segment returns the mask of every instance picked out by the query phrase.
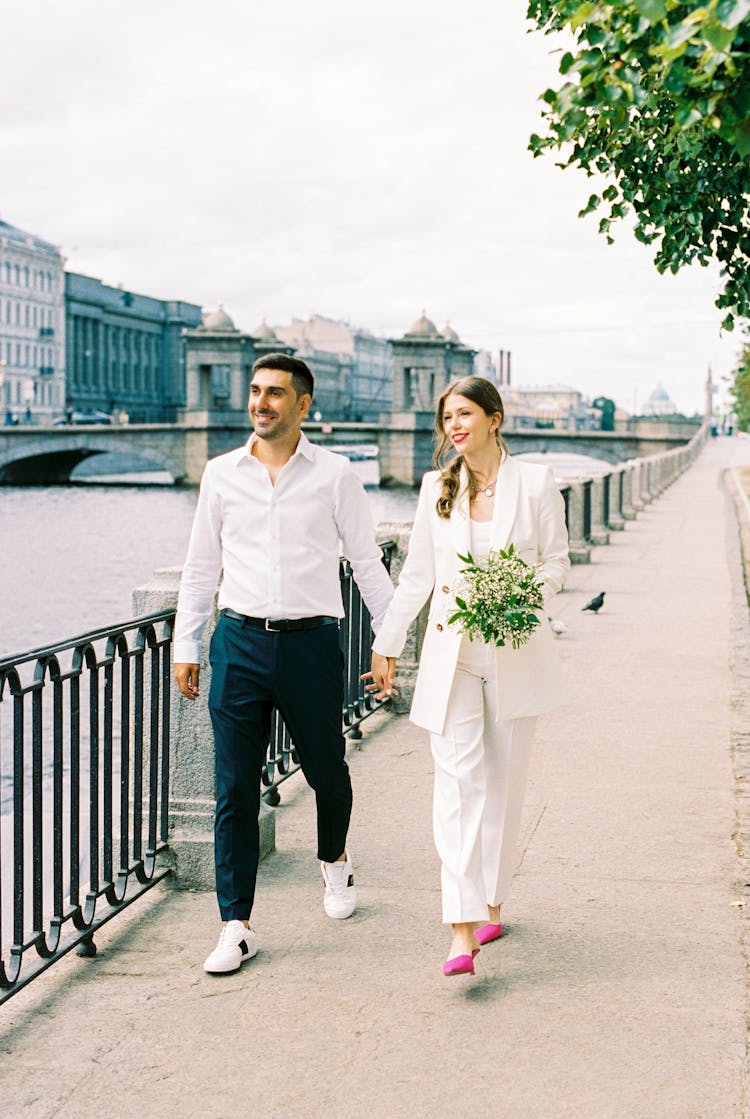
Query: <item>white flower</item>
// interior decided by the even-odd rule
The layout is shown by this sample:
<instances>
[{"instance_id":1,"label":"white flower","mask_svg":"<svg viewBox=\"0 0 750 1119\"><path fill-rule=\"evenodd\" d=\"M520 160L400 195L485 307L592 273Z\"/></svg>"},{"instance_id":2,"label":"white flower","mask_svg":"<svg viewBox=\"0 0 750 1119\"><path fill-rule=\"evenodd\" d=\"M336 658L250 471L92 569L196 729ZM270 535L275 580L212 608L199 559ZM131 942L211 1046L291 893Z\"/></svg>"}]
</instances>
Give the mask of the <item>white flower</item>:
<instances>
[{"instance_id":1,"label":"white flower","mask_svg":"<svg viewBox=\"0 0 750 1119\"><path fill-rule=\"evenodd\" d=\"M538 577L538 566L526 564L511 542L507 550L493 550L489 554L485 565L478 564L470 554L458 558L466 565L461 571L461 580L456 596L457 609L448 620L452 624L459 624L470 640L481 640L500 647L510 643L515 650L526 642L540 622L538 611L543 605L542 584Z\"/></svg>"}]
</instances>

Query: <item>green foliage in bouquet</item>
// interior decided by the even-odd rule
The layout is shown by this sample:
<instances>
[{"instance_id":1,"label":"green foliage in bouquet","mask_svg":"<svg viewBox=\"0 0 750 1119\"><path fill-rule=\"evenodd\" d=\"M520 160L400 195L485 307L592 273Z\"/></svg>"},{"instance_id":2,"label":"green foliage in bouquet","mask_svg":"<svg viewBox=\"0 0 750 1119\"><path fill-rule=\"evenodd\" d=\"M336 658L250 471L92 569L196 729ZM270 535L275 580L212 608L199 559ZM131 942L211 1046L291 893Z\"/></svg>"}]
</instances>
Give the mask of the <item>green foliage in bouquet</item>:
<instances>
[{"instance_id":1,"label":"green foliage in bouquet","mask_svg":"<svg viewBox=\"0 0 750 1119\"><path fill-rule=\"evenodd\" d=\"M470 553L458 558L467 565L461 570L464 585L456 596L457 611L449 618L449 624L458 623L471 641L480 640L499 647L510 643L515 650L526 643L541 620L537 612L543 606L542 587L537 568L526 563L511 543L507 550L491 550L484 565L477 563Z\"/></svg>"}]
</instances>

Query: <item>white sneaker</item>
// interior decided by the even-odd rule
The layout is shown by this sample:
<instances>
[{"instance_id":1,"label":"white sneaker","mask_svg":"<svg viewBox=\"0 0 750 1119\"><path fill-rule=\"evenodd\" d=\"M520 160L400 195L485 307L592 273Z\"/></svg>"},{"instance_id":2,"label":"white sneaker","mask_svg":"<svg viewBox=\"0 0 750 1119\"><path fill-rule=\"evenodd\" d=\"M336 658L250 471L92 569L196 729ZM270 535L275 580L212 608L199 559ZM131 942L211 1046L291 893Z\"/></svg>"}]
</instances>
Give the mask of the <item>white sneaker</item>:
<instances>
[{"instance_id":1,"label":"white sneaker","mask_svg":"<svg viewBox=\"0 0 750 1119\"><path fill-rule=\"evenodd\" d=\"M257 952L257 944L255 932L238 920L230 920L222 929L217 945L205 961L204 966L205 971L212 974L229 973L238 970L243 962L254 957Z\"/></svg>"},{"instance_id":2,"label":"white sneaker","mask_svg":"<svg viewBox=\"0 0 750 1119\"><path fill-rule=\"evenodd\" d=\"M335 919L346 919L356 910L357 896L353 876L353 867L349 854L345 851L345 859L341 862L330 863L321 862L321 871L326 886L324 897L324 908L327 915Z\"/></svg>"}]
</instances>

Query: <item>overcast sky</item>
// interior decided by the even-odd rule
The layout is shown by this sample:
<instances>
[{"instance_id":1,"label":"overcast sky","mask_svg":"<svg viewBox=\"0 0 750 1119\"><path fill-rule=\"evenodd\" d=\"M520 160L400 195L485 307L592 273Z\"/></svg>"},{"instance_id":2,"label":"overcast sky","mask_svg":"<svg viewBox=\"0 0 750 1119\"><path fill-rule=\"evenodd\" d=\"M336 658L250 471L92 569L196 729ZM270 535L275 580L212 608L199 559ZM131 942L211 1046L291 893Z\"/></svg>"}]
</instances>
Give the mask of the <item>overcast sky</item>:
<instances>
[{"instance_id":1,"label":"overcast sky","mask_svg":"<svg viewBox=\"0 0 750 1119\"><path fill-rule=\"evenodd\" d=\"M683 411L701 410L708 363L717 379L731 371L740 342L737 335L721 338L715 299L717 274L700 268L670 278L657 275L648 252L623 227L612 248L596 233L596 219L576 219L591 187L581 173L557 170L552 158L534 160L526 150L529 133L540 128L538 95L557 78L552 41L526 31L523 1L468 0L445 15L425 0L385 0L365 8L342 0L148 3L115 4L109 0L19 0L4 6L0 104L0 218L60 244L70 268L145 294L225 307L241 329L252 331L264 315L273 324L318 312L397 337L425 310L440 328L448 319L465 342L477 348L511 349L516 384L568 383L592 396L603 392L633 411L660 381Z\"/></svg>"}]
</instances>

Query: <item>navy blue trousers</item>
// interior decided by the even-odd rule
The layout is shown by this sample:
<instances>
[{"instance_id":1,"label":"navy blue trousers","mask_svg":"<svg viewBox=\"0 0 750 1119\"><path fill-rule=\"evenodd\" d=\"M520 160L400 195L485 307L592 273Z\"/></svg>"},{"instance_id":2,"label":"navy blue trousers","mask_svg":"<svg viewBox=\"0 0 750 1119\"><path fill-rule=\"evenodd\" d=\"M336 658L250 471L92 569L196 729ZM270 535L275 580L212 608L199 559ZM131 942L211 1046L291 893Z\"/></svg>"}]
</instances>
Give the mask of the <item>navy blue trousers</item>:
<instances>
[{"instance_id":1,"label":"navy blue trousers","mask_svg":"<svg viewBox=\"0 0 750 1119\"><path fill-rule=\"evenodd\" d=\"M318 858L331 863L344 853L352 805L352 791L342 731L343 665L338 626L331 624L307 631L274 633L222 615L211 641L210 662L213 669L208 702L215 740L216 788L215 843L216 889L222 920L247 920L252 910L259 858L259 825L261 773L267 751L273 706L277 707L292 736L306 781L316 793Z\"/></svg>"}]
</instances>

